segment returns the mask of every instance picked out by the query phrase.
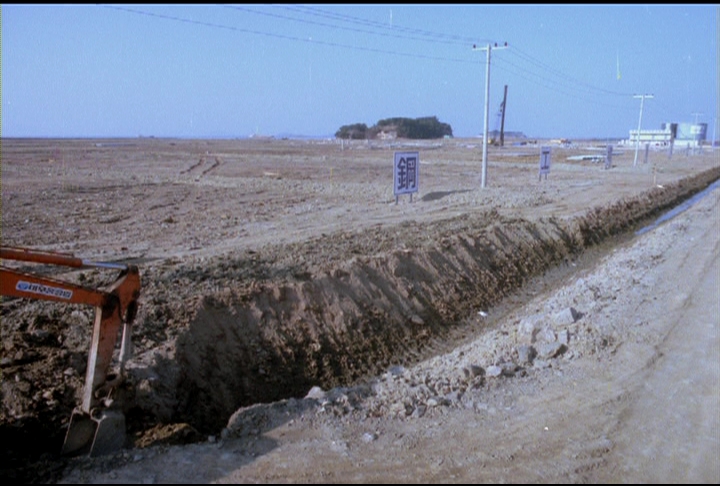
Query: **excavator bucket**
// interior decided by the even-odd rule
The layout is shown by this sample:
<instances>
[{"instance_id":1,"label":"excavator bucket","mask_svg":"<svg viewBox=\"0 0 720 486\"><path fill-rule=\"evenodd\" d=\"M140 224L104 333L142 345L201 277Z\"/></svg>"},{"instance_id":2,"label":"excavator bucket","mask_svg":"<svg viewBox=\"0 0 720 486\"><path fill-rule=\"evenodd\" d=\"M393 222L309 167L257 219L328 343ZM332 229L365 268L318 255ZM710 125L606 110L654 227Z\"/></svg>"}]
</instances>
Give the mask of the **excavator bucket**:
<instances>
[{"instance_id":1,"label":"excavator bucket","mask_svg":"<svg viewBox=\"0 0 720 486\"><path fill-rule=\"evenodd\" d=\"M78 268L89 267L111 268L122 270L117 280L110 286L102 289L91 289L53 278L29 273L0 265L0 294L23 298L32 298L72 304L88 304L96 308L81 405L73 411L62 450L62 454L86 454L98 456L118 451L124 447L126 441L125 420L119 404L105 401L122 382L124 365L132 353L131 338L131 326L137 312L137 302L140 292L140 275L137 267L133 265L85 261L72 255L17 247L0 247L0 259L27 261L36 263L55 264ZM120 374L111 373L111 365L118 333L123 326L123 339L120 354Z\"/></svg>"},{"instance_id":2,"label":"excavator bucket","mask_svg":"<svg viewBox=\"0 0 720 486\"><path fill-rule=\"evenodd\" d=\"M86 454L92 457L100 456L116 452L124 447L126 438L125 417L120 411L110 410L103 410L98 417L93 417L81 410L77 409L72 414L62 451L62 455L79 455Z\"/></svg>"}]
</instances>

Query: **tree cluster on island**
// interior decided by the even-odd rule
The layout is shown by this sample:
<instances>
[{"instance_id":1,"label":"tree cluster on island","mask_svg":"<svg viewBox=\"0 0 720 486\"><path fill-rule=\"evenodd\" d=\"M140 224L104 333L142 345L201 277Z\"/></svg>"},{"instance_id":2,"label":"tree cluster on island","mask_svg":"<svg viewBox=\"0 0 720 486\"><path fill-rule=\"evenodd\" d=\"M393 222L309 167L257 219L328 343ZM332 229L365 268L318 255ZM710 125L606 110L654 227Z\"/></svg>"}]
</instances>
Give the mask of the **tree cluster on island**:
<instances>
[{"instance_id":1,"label":"tree cluster on island","mask_svg":"<svg viewBox=\"0 0 720 486\"><path fill-rule=\"evenodd\" d=\"M379 120L376 124L370 127L363 123L358 123L342 126L335 134L335 138L348 139L367 139L390 138L421 139L434 139L454 136L450 124L440 122L436 116L413 118L397 117Z\"/></svg>"}]
</instances>

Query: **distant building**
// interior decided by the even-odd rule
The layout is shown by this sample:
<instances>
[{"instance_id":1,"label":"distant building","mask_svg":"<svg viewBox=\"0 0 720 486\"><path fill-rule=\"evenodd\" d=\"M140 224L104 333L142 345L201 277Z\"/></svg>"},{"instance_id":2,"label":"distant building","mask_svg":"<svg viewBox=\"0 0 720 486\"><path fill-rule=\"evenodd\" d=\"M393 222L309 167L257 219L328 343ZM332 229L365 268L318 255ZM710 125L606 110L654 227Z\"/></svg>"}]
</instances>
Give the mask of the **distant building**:
<instances>
[{"instance_id":1,"label":"distant building","mask_svg":"<svg viewBox=\"0 0 720 486\"><path fill-rule=\"evenodd\" d=\"M629 138L625 143L628 145L635 145L639 141L640 145L650 144L652 146L665 146L669 145L673 137L672 128L668 127L658 130L640 130L639 135L637 130L630 130L630 134Z\"/></svg>"},{"instance_id":2,"label":"distant building","mask_svg":"<svg viewBox=\"0 0 720 486\"><path fill-rule=\"evenodd\" d=\"M384 129L377 133L377 138L381 140L392 140L397 139L397 130L395 129L390 129L386 130Z\"/></svg>"},{"instance_id":3,"label":"distant building","mask_svg":"<svg viewBox=\"0 0 720 486\"><path fill-rule=\"evenodd\" d=\"M676 125L675 145L698 147L702 145L707 139L707 123L680 123ZM675 125L673 124L664 124L667 125Z\"/></svg>"},{"instance_id":4,"label":"distant building","mask_svg":"<svg viewBox=\"0 0 720 486\"><path fill-rule=\"evenodd\" d=\"M625 145L634 145L639 141L640 145L650 144L651 147L663 147L668 146L674 141L674 147L699 147L706 141L707 133L707 123L663 123L660 130L640 130L638 135L638 130L629 130L630 138L622 143Z\"/></svg>"}]
</instances>

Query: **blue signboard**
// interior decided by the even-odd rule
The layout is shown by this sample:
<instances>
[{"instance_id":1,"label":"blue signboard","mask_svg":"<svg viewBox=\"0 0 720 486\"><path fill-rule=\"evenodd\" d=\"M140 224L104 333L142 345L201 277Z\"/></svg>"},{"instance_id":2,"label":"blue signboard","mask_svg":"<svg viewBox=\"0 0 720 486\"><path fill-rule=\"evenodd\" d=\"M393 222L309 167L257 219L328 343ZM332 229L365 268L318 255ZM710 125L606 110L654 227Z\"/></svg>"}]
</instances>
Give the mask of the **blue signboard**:
<instances>
[{"instance_id":1,"label":"blue signboard","mask_svg":"<svg viewBox=\"0 0 720 486\"><path fill-rule=\"evenodd\" d=\"M418 191L419 183L419 152L395 152L394 157L394 192L395 196L402 194L414 193Z\"/></svg>"}]
</instances>

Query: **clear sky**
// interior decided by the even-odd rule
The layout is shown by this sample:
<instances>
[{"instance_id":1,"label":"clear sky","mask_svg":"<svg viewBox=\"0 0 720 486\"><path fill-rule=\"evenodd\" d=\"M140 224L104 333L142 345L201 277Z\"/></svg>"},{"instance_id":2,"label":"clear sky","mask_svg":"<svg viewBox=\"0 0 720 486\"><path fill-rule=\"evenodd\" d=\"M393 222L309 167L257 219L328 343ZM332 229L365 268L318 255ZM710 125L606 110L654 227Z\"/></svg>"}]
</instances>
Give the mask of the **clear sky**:
<instances>
[{"instance_id":1,"label":"clear sky","mask_svg":"<svg viewBox=\"0 0 720 486\"><path fill-rule=\"evenodd\" d=\"M489 130L498 127L498 111L506 84L508 91L505 131L521 131L531 137L625 137L638 126L641 100L632 96L651 93L655 98L644 100L642 128L659 128L662 122L707 122L710 140L718 113L718 6L710 4L652 5L393 5L389 4L291 5L1 5L1 117L3 137L245 137L252 134L332 136L341 125L357 123L372 125L382 118L435 116L452 127L455 136L472 137L483 133L487 52L477 48L508 42L508 49L491 49L489 114Z\"/></svg>"}]
</instances>

